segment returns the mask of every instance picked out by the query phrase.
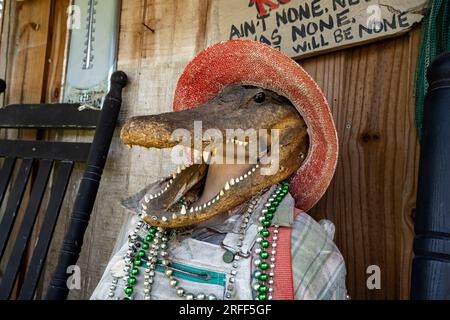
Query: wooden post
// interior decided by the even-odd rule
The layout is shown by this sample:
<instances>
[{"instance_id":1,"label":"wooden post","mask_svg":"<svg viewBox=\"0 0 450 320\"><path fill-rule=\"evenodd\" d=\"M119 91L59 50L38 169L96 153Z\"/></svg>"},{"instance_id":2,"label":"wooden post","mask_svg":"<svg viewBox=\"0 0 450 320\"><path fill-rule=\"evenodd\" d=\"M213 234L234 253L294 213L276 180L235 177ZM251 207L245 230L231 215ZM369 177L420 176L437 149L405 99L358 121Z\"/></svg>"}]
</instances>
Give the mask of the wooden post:
<instances>
[{"instance_id":1,"label":"wooden post","mask_svg":"<svg viewBox=\"0 0 450 320\"><path fill-rule=\"evenodd\" d=\"M421 148L415 231L414 250L415 256L413 261L411 299L450 299L450 104L450 52L439 56L432 62L427 75L429 86L424 109L423 135L421 142Z\"/></svg>"},{"instance_id":2,"label":"wooden post","mask_svg":"<svg viewBox=\"0 0 450 320\"><path fill-rule=\"evenodd\" d=\"M82 247L84 235L88 224L98 190L103 169L105 164L111 141L116 125L122 100L122 90L128 81L125 73L118 71L113 74L111 78L111 88L105 99L89 156L87 162L87 167L79 188L73 209L68 232L65 237L63 245L56 270L47 293L46 299L53 300L59 300L66 299L69 292L66 282L69 276L67 272L67 268L76 264Z\"/></svg>"}]
</instances>

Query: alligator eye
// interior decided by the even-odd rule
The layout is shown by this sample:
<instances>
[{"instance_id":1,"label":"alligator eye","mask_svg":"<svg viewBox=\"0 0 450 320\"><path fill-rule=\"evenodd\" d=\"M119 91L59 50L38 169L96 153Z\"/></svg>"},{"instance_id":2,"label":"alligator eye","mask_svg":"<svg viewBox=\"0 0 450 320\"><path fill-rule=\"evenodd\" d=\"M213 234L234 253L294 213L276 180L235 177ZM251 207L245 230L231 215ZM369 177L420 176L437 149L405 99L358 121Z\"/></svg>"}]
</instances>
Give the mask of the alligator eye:
<instances>
[{"instance_id":1,"label":"alligator eye","mask_svg":"<svg viewBox=\"0 0 450 320\"><path fill-rule=\"evenodd\" d=\"M266 97L264 92L258 92L254 97L254 101L257 103L261 103L264 102Z\"/></svg>"}]
</instances>

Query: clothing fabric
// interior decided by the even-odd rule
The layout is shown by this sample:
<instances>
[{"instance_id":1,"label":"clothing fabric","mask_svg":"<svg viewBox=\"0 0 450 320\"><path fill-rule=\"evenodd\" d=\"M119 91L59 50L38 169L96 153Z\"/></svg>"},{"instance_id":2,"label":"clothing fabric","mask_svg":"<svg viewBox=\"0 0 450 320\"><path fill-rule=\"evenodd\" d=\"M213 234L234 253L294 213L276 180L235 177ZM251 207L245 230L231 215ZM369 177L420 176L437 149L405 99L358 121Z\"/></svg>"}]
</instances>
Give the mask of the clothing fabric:
<instances>
[{"instance_id":1,"label":"clothing fabric","mask_svg":"<svg viewBox=\"0 0 450 320\"><path fill-rule=\"evenodd\" d=\"M169 255L174 274L179 281L179 286L194 294L212 294L219 299L248 300L256 298L252 286L254 280L252 275L256 268L253 260L258 258L254 250L255 243L258 236L258 216L273 191L273 187L259 197L250 219L242 247L237 247L238 232L243 211L247 209L246 203L219 217L196 227L188 234L180 235L169 243ZM292 276L293 280L294 298L299 300L338 299L346 299L345 277L346 273L344 260L333 241L334 226L329 220L322 220L318 223L303 211L294 218L294 199L289 195L284 198L277 211L275 223L291 229ZM93 293L90 299L108 299L109 288L113 285L113 275L120 277L114 299L124 298L125 275L122 271L124 266L123 258L128 250L127 237L136 227L139 205L146 192L157 190L163 182L159 182L146 187L140 192L124 201L123 205L131 212L130 219L125 223L111 258L99 283ZM164 267L158 264L151 292L151 299L165 299L173 300L180 299L164 274ZM223 261L224 250L243 253L238 261L234 261L238 266L235 280L230 282L232 265ZM136 285L134 299L144 299L142 286ZM143 274L137 277L138 283L143 284Z\"/></svg>"}]
</instances>

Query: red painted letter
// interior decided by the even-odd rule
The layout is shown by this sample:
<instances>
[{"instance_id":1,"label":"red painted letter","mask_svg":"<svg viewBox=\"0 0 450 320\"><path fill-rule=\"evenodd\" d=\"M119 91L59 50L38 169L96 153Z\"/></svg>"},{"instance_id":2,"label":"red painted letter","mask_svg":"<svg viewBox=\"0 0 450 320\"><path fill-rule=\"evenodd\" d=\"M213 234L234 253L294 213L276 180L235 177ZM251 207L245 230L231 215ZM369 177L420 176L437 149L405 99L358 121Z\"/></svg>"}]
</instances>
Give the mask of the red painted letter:
<instances>
[{"instance_id":1,"label":"red painted letter","mask_svg":"<svg viewBox=\"0 0 450 320\"><path fill-rule=\"evenodd\" d=\"M279 6L279 4L275 3L270 0L250 0L250 2L249 6L252 6L256 4L256 7L259 14L262 17L266 16L268 14L267 10L264 5L266 5L270 7L270 9L277 9ZM286 3L288 3L284 1L287 1L289 2L291 0L283 0L285 4Z\"/></svg>"}]
</instances>

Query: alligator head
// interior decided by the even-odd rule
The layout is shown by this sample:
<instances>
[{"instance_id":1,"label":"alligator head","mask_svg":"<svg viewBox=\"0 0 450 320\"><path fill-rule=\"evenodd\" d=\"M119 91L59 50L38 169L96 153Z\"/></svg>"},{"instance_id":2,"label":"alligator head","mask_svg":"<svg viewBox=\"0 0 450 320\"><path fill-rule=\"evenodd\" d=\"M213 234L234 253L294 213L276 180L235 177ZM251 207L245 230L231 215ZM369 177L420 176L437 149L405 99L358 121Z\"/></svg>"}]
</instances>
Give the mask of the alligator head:
<instances>
[{"instance_id":1,"label":"alligator head","mask_svg":"<svg viewBox=\"0 0 450 320\"><path fill-rule=\"evenodd\" d=\"M304 160L308 149L308 137L306 124L298 112L288 99L272 91L252 86L236 85L228 85L215 97L205 104L193 109L148 116L133 117L126 122L121 131L121 139L125 144L142 146L148 148L172 148L183 142L174 133L181 129L189 133L192 138L187 144L184 140L184 146L192 150L189 164L179 166L176 171L159 193L146 195L142 205L147 214L144 219L150 225L171 228L183 227L199 223L225 212L245 202L260 191L290 177L300 166ZM245 152L244 161L252 164L246 173L227 182L217 194L209 200L191 207L187 205L180 207L178 202L181 197L200 192L203 188L210 163L222 159L221 152L226 154L237 149ZM195 144L195 121L201 122L200 143ZM277 155L276 168L269 168L268 159ZM221 135L212 137L209 133L213 129ZM230 138L230 131L235 135Z\"/></svg>"}]
</instances>

